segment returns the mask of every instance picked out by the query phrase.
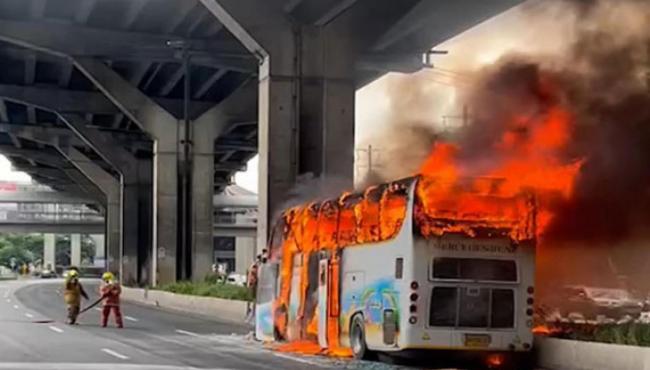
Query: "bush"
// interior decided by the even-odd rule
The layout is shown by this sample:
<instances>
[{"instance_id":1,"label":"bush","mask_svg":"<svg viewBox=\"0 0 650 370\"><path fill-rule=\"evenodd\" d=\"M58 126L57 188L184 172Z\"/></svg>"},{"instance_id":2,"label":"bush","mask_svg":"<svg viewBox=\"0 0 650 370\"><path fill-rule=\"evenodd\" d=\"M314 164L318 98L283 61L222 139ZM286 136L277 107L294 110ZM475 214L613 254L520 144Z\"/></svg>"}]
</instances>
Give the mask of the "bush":
<instances>
[{"instance_id":1,"label":"bush","mask_svg":"<svg viewBox=\"0 0 650 370\"><path fill-rule=\"evenodd\" d=\"M635 322L630 323L591 325L563 325L563 329L558 336L567 339L615 344L647 347L650 346L650 324Z\"/></svg>"},{"instance_id":2,"label":"bush","mask_svg":"<svg viewBox=\"0 0 650 370\"><path fill-rule=\"evenodd\" d=\"M153 289L171 292L173 293L218 298L234 300L250 301L252 300L252 296L248 288L242 286L230 284L204 282L198 283L184 281L168 284L153 288Z\"/></svg>"}]
</instances>

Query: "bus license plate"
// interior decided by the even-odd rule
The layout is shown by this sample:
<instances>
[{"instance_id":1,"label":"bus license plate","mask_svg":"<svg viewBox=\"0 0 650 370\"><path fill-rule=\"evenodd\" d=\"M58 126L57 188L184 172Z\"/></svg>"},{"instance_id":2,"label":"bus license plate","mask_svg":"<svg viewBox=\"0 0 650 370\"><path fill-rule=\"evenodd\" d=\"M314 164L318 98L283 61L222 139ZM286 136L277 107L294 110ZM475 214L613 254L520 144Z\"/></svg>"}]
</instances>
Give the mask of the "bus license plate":
<instances>
[{"instance_id":1,"label":"bus license plate","mask_svg":"<svg viewBox=\"0 0 650 370\"><path fill-rule=\"evenodd\" d=\"M491 336L486 334L465 334L465 346L475 348L485 348L490 346L491 340Z\"/></svg>"}]
</instances>

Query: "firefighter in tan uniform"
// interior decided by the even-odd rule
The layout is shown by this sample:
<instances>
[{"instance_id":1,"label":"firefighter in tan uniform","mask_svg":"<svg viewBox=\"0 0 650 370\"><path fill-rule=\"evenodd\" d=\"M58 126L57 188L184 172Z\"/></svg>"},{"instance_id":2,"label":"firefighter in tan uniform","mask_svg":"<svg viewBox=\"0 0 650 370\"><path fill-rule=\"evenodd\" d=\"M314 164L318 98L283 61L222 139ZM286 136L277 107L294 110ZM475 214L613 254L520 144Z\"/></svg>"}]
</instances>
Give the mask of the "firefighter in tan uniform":
<instances>
[{"instance_id":1,"label":"firefighter in tan uniform","mask_svg":"<svg viewBox=\"0 0 650 370\"><path fill-rule=\"evenodd\" d=\"M78 272L73 269L67 272L65 278L64 301L67 306L68 314L68 319L67 323L71 325L75 324L80 311L81 297L82 297L88 300L88 296L84 290L79 280Z\"/></svg>"}]
</instances>

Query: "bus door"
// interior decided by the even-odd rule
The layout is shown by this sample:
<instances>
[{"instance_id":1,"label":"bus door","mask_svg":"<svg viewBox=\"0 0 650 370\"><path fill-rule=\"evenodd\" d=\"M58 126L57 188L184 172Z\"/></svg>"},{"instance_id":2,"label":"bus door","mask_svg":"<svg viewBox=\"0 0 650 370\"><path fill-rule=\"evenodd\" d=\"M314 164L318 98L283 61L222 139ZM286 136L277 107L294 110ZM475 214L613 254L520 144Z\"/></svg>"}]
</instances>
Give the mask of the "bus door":
<instances>
[{"instance_id":1,"label":"bus door","mask_svg":"<svg viewBox=\"0 0 650 370\"><path fill-rule=\"evenodd\" d=\"M294 257L292 270L291 285L291 289L289 299L288 315L287 338L290 341L301 339L301 330L299 318L299 311L301 303L300 301L301 295L301 271L303 254L297 253Z\"/></svg>"},{"instance_id":2,"label":"bus door","mask_svg":"<svg viewBox=\"0 0 650 370\"><path fill-rule=\"evenodd\" d=\"M274 341L274 321L273 304L278 294L278 281L279 263L264 263L259 268L259 277L256 297L255 318L255 335L257 340L264 341Z\"/></svg>"},{"instance_id":3,"label":"bus door","mask_svg":"<svg viewBox=\"0 0 650 370\"><path fill-rule=\"evenodd\" d=\"M318 282L318 341L321 348L327 348L328 346L327 330L328 324L328 309L329 263L329 259L323 259L319 261Z\"/></svg>"}]
</instances>

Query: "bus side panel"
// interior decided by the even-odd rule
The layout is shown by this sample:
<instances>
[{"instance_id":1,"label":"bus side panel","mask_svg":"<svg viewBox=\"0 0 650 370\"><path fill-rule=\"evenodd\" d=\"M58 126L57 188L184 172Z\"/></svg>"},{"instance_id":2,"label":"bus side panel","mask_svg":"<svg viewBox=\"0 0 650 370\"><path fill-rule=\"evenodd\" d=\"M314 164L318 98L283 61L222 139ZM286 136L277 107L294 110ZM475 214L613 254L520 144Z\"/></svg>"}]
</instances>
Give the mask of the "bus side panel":
<instances>
[{"instance_id":1,"label":"bus side panel","mask_svg":"<svg viewBox=\"0 0 650 370\"><path fill-rule=\"evenodd\" d=\"M533 298L533 294L528 292L528 287L534 287L535 283L535 273L536 249L534 244L523 244L520 249L520 280L521 278L518 300L517 304L518 308L516 317L517 321L518 332L520 336L520 341L516 344L518 348L526 344L533 346L533 335L532 331L533 323L533 317L526 312L530 309L534 309L533 305L529 304L528 299Z\"/></svg>"},{"instance_id":2,"label":"bus side panel","mask_svg":"<svg viewBox=\"0 0 650 370\"><path fill-rule=\"evenodd\" d=\"M302 256L297 254L294 258L294 262L292 270L291 289L289 299L288 325L287 330L288 341L297 340L301 338L302 324L298 319L298 312L300 304L301 271L301 266Z\"/></svg>"},{"instance_id":3,"label":"bus side panel","mask_svg":"<svg viewBox=\"0 0 650 370\"><path fill-rule=\"evenodd\" d=\"M341 274L342 278L341 294L340 339L342 344L349 346L349 334L351 319L357 312L363 315L365 323L365 335L368 348L372 350L396 350L400 339L400 332L404 316L408 316L408 294L399 294L406 291L408 284L405 279L406 268L412 259L413 253L413 211L414 185L409 191L406 213L401 229L394 239L377 243L348 247L343 250ZM393 319L393 324L386 327L394 327L396 331L392 337L394 343L385 343L384 330L384 315ZM397 258L401 259L401 278L396 276ZM391 310L390 316L385 312ZM361 277L361 281L354 278Z\"/></svg>"},{"instance_id":4,"label":"bus side panel","mask_svg":"<svg viewBox=\"0 0 650 370\"><path fill-rule=\"evenodd\" d=\"M377 349L384 348L383 339L383 310L390 309L399 317L399 293L394 274L394 263L395 257L400 251L394 240L366 246L357 246L344 249L342 262L341 311L340 320L341 344L349 346L349 330L352 317L356 314L362 314L365 322L365 335L367 344L370 349Z\"/></svg>"}]
</instances>

